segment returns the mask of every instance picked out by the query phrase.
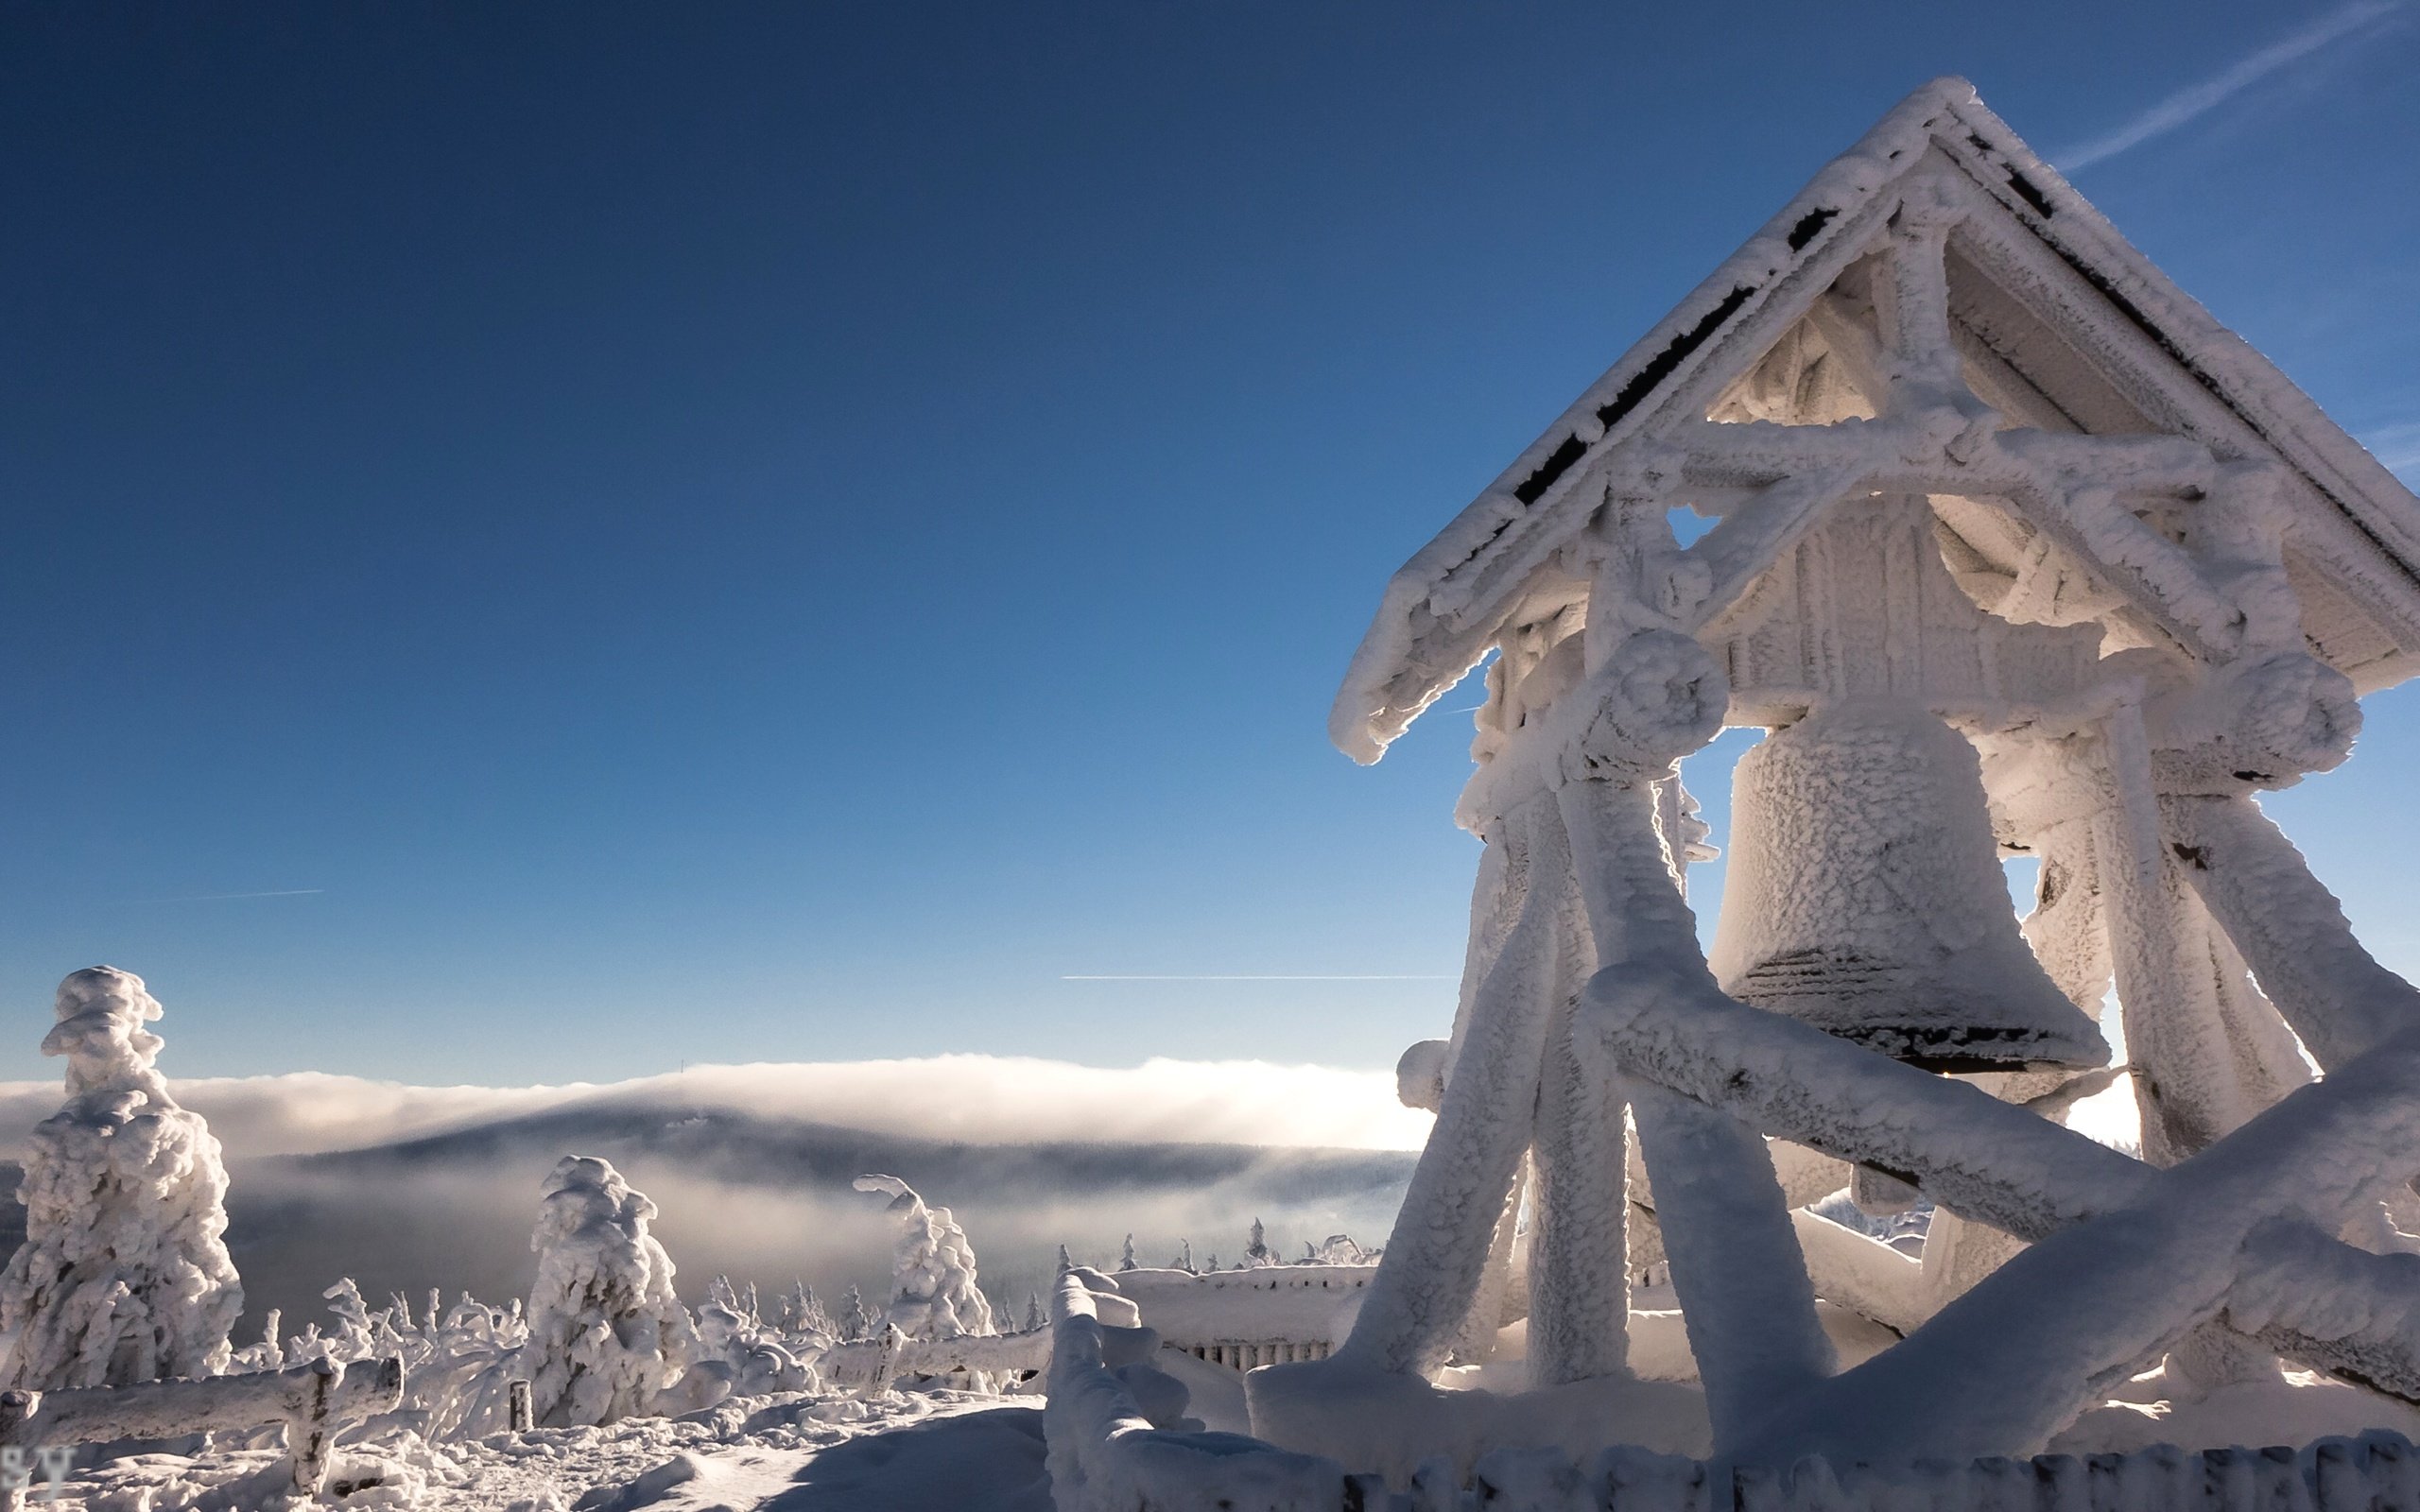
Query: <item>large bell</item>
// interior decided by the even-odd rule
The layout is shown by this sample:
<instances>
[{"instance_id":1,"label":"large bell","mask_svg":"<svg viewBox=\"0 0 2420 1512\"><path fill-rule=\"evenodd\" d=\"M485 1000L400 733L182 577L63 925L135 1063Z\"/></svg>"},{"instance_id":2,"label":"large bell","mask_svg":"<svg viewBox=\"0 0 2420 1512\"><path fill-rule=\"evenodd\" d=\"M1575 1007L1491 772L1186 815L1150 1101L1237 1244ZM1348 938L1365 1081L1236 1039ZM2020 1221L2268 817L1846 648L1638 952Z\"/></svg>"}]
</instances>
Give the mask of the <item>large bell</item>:
<instances>
[{"instance_id":1,"label":"large bell","mask_svg":"<svg viewBox=\"0 0 2420 1512\"><path fill-rule=\"evenodd\" d=\"M1709 962L1724 990L1741 1001L1789 1015L1927 1070L1961 1072L2103 1066L2110 1055L2094 1023L2057 989L2022 939L1997 860L1977 756L1970 744L1919 705L1873 697L1830 703L1752 748L1736 768L1728 872Z\"/></svg>"}]
</instances>

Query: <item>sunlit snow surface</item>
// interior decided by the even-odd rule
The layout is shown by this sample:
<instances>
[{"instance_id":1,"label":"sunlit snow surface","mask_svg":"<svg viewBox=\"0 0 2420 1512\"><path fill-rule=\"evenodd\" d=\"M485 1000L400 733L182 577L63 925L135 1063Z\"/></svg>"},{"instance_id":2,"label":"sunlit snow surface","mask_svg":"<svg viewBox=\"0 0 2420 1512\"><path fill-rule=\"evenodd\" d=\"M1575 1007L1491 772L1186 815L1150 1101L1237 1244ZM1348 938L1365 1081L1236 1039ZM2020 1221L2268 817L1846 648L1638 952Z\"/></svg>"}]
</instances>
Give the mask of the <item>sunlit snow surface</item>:
<instances>
[{"instance_id":1,"label":"sunlit snow surface","mask_svg":"<svg viewBox=\"0 0 2420 1512\"><path fill-rule=\"evenodd\" d=\"M543 1430L427 1448L411 1439L339 1450L330 1480L358 1486L337 1503L353 1508L409 1507L462 1512L1049 1512L1038 1400L940 1392L861 1400L851 1396L786 1396L733 1400L684 1420L633 1419L608 1427ZM52 1506L63 1512L249 1512L278 1468L273 1451L205 1456L141 1455L71 1480Z\"/></svg>"}]
</instances>

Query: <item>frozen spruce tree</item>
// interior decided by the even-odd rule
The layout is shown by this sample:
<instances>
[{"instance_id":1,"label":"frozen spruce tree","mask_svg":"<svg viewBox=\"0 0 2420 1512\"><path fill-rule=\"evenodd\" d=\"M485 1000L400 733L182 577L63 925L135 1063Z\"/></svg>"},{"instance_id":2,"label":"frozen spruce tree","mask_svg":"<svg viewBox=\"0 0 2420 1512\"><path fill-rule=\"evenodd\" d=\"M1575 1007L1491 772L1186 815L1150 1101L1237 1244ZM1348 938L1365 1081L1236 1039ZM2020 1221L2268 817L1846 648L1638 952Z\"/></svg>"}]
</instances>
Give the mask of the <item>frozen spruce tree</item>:
<instances>
[{"instance_id":1,"label":"frozen spruce tree","mask_svg":"<svg viewBox=\"0 0 2420 1512\"><path fill-rule=\"evenodd\" d=\"M542 1427L604 1425L649 1411L658 1396L699 1353L692 1321L673 1292L674 1266L663 1245L648 1230L658 1209L603 1159L572 1155L561 1160L546 1180L544 1207L530 1244L540 1258L528 1314L528 1352L533 1415Z\"/></svg>"},{"instance_id":2,"label":"frozen spruce tree","mask_svg":"<svg viewBox=\"0 0 2420 1512\"><path fill-rule=\"evenodd\" d=\"M43 1055L67 1057L65 1105L33 1130L23 1166L27 1237L0 1278L0 1385L35 1390L128 1384L166 1376L200 1377L221 1370L230 1359L229 1333L243 1305L240 1282L224 1243L226 1176L219 1144L201 1117L178 1106L154 1064L164 1041L143 1026L163 1011L138 976L97 966L68 975L56 993L57 1022L41 1045Z\"/></svg>"},{"instance_id":3,"label":"frozen spruce tree","mask_svg":"<svg viewBox=\"0 0 2420 1512\"><path fill-rule=\"evenodd\" d=\"M995 1332L992 1307L977 1282L976 1258L966 1235L946 1208L931 1208L900 1177L879 1174L861 1176L853 1183L857 1191L890 1195L889 1211L901 1223L893 1259L893 1294L885 1316L910 1339L940 1339L970 1334L986 1335Z\"/></svg>"},{"instance_id":4,"label":"frozen spruce tree","mask_svg":"<svg viewBox=\"0 0 2420 1512\"><path fill-rule=\"evenodd\" d=\"M1120 1272L1131 1271L1138 1268L1132 1234L1129 1233L1125 1238L1121 1258L1117 1268Z\"/></svg>"},{"instance_id":5,"label":"frozen spruce tree","mask_svg":"<svg viewBox=\"0 0 2420 1512\"><path fill-rule=\"evenodd\" d=\"M843 1342L855 1342L867 1339L875 1320L865 1305L858 1287L853 1282L846 1291L838 1318L839 1335Z\"/></svg>"}]
</instances>

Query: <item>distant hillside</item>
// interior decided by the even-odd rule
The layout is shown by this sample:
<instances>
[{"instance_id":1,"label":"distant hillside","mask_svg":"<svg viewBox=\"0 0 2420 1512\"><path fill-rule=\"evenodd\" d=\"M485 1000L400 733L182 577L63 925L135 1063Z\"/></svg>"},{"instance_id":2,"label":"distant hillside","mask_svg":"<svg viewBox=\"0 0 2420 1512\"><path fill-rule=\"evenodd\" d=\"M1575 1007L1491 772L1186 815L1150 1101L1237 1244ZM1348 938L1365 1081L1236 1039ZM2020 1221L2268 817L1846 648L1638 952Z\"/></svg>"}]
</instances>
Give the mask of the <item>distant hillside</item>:
<instances>
[{"instance_id":1,"label":"distant hillside","mask_svg":"<svg viewBox=\"0 0 2420 1512\"><path fill-rule=\"evenodd\" d=\"M904 1137L690 1104L608 1098L360 1150L240 1161L234 1170L230 1235L252 1311L285 1308L289 1331L319 1313L320 1289L349 1273L373 1297L403 1289L418 1302L431 1285L499 1298L525 1292L532 1270L527 1245L543 1177L567 1152L606 1156L660 1205L659 1229L680 1268L683 1293L693 1297L718 1270L774 1290L799 1275L831 1297L854 1280L879 1300L892 1235L877 1201L848 1190L855 1175L882 1170L904 1177L967 1227L988 1288L1016 1308L1046 1283L1059 1244L1093 1263L1114 1264L1129 1231L1145 1263L1165 1263L1187 1237L1197 1258L1239 1259L1249 1223L1259 1216L1284 1252L1346 1230L1369 1244L1383 1242L1415 1158L1409 1153L1177 1143L973 1143Z\"/></svg>"}]
</instances>

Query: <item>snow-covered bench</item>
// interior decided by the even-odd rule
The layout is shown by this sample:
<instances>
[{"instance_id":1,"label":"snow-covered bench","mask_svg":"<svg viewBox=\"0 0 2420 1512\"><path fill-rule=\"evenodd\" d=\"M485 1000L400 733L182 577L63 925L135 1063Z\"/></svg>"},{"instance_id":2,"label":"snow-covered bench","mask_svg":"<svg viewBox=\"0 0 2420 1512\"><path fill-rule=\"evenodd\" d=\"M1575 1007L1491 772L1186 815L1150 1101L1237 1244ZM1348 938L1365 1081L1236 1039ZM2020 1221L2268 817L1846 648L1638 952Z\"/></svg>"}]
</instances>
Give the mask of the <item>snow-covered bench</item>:
<instances>
[{"instance_id":1,"label":"snow-covered bench","mask_svg":"<svg viewBox=\"0 0 2420 1512\"><path fill-rule=\"evenodd\" d=\"M282 1423L295 1492L306 1497L316 1495L324 1480L334 1438L342 1427L399 1407L404 1377L401 1358L389 1357L346 1365L324 1359L284 1369L191 1380L173 1379L122 1386L0 1393L0 1449L17 1449L21 1460L34 1450L127 1439L163 1439L207 1432L239 1432ZM0 1512L21 1512L24 1486L0 1486Z\"/></svg>"}]
</instances>

